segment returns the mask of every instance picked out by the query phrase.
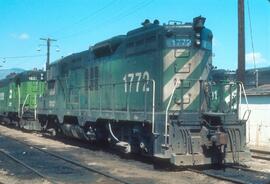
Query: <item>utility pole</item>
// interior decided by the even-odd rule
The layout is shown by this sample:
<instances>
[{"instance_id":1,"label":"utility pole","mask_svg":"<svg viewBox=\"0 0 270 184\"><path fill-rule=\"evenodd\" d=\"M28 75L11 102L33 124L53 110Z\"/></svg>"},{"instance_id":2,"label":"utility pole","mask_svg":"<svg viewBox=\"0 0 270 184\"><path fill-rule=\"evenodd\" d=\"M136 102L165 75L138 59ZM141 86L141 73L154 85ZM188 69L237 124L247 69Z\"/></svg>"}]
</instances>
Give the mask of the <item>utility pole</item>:
<instances>
[{"instance_id":1,"label":"utility pole","mask_svg":"<svg viewBox=\"0 0 270 184\"><path fill-rule=\"evenodd\" d=\"M244 0L238 0L238 64L237 77L238 81L245 82L245 25L244 8Z\"/></svg>"},{"instance_id":2,"label":"utility pole","mask_svg":"<svg viewBox=\"0 0 270 184\"><path fill-rule=\"evenodd\" d=\"M50 60L50 52L51 42L53 41L57 41L57 40L49 38L40 38L40 40L46 41L47 49L47 56L46 65L46 69L47 71L49 66Z\"/></svg>"}]
</instances>

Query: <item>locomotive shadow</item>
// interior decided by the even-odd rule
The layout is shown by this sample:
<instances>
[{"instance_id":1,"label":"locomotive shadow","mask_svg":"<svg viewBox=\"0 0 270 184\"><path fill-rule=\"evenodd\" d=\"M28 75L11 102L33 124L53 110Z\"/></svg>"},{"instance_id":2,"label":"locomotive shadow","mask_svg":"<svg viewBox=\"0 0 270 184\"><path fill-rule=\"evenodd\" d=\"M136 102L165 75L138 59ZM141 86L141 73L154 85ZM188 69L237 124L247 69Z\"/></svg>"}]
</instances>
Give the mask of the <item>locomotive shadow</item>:
<instances>
[{"instance_id":1,"label":"locomotive shadow","mask_svg":"<svg viewBox=\"0 0 270 184\"><path fill-rule=\"evenodd\" d=\"M67 137L61 136L63 135L52 136L47 132L42 132L34 130L22 129L12 124L5 124L1 123L1 125L3 125L9 128L21 131L25 133L32 133L40 134L45 138L61 142L62 143L73 146L86 149L92 151L101 151L105 153L111 154L113 156L117 156L120 160L125 161L136 161L143 164L146 164L154 169L154 170L172 172L177 172L186 171L190 169L194 169L202 171L211 169L216 170L221 170L225 171L228 167L236 166L235 164L227 164L223 165L217 164L211 164L199 166L176 166L170 163L168 159L160 159L149 157L144 156L133 153L129 154L126 154L118 150L110 144L107 142L89 142L84 140L80 140L73 138ZM237 166L243 167L243 168L247 168L247 166L238 164ZM75 156L74 159L76 159Z\"/></svg>"},{"instance_id":2,"label":"locomotive shadow","mask_svg":"<svg viewBox=\"0 0 270 184\"><path fill-rule=\"evenodd\" d=\"M55 137L45 134L42 134L43 137L58 141L65 144L77 147L86 149L92 151L101 151L105 153L108 153L115 156L119 157L119 159L126 160L137 161L146 164L154 164L154 160L150 157L146 157L131 153L132 154L126 154L120 151L109 143L104 141L105 142L90 142L83 140L76 139L74 138L66 137L59 135Z\"/></svg>"},{"instance_id":3,"label":"locomotive shadow","mask_svg":"<svg viewBox=\"0 0 270 184\"><path fill-rule=\"evenodd\" d=\"M144 156L133 153L129 154L126 154L118 150L107 142L97 142L93 143L82 140L75 139L73 138L69 138L61 136L53 137L46 134L42 136L53 140L59 141L65 144L77 147L82 148L93 151L102 151L102 152L110 154L119 158L122 162L129 161L135 161L140 163L141 164L145 164L153 168L153 170L171 172L177 172L186 171L191 168L193 169L204 170L210 169L223 170L230 165L217 165L219 164L214 165L212 164L200 166L176 166L170 163L168 159L160 159L149 157Z\"/></svg>"}]
</instances>

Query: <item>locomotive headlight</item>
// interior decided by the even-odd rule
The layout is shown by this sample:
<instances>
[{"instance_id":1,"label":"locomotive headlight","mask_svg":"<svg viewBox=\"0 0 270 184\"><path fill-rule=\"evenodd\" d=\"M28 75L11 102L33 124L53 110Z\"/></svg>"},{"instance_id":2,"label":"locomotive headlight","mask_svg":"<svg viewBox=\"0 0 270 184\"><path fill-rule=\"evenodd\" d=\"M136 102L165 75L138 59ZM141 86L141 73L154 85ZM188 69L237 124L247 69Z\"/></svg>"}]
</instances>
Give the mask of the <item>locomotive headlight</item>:
<instances>
[{"instance_id":1,"label":"locomotive headlight","mask_svg":"<svg viewBox=\"0 0 270 184\"><path fill-rule=\"evenodd\" d=\"M200 46L201 42L201 34L198 32L196 32L195 35L195 44L196 46Z\"/></svg>"}]
</instances>

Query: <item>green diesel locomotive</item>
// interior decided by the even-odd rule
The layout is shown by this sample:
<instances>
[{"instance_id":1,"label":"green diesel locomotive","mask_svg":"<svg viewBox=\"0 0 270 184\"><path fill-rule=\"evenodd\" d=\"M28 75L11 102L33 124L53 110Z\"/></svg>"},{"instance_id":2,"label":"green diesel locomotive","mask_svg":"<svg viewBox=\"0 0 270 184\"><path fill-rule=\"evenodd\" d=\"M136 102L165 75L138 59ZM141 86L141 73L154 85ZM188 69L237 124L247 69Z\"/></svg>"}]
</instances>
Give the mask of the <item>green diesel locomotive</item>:
<instances>
[{"instance_id":1,"label":"green diesel locomotive","mask_svg":"<svg viewBox=\"0 0 270 184\"><path fill-rule=\"evenodd\" d=\"M195 17L192 23L184 23L176 21L171 21L161 26L157 20L152 23L148 20L144 21L141 28L130 31L125 35L120 35L96 44L85 51L67 56L49 65L47 73L47 88L43 97L39 98L38 109L38 118L42 126L67 136L92 141L108 141L126 153L132 152L155 157L161 159L169 159L172 164L179 166L197 165L227 162L235 162L248 158L246 149L245 132L245 121L238 118L239 91L239 84L231 82L216 83L209 80L212 69L212 32L204 26L205 18L201 17Z\"/></svg>"},{"instance_id":2,"label":"green diesel locomotive","mask_svg":"<svg viewBox=\"0 0 270 184\"><path fill-rule=\"evenodd\" d=\"M45 88L45 72L40 70L30 70L32 71L27 71L17 74L13 73L8 76L4 79L0 81L0 117L2 121L8 124L16 125L22 128L34 130L40 130L40 125L37 121L37 101L40 96L42 96Z\"/></svg>"}]
</instances>

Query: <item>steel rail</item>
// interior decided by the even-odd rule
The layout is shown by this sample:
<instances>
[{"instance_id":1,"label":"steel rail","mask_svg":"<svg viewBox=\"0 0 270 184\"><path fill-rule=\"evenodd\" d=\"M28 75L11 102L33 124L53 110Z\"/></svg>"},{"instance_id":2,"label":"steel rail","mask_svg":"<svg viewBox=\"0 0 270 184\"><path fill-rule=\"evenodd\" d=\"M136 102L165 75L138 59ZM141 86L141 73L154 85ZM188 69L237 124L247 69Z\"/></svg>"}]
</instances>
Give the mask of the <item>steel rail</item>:
<instances>
[{"instance_id":1,"label":"steel rail","mask_svg":"<svg viewBox=\"0 0 270 184\"><path fill-rule=\"evenodd\" d=\"M31 147L39 151L50 155L61 160L63 160L67 162L77 166L85 169L91 172L96 173L103 176L114 180L121 183L126 184L134 184L127 181L123 180L120 178L114 176L108 173L103 172L97 169L95 169L80 163L71 159L67 158L66 158L55 153L50 152L40 148L38 146L32 145L29 144L23 141L18 140L10 137L4 136L7 138L15 141L25 145L29 147Z\"/></svg>"},{"instance_id":2,"label":"steel rail","mask_svg":"<svg viewBox=\"0 0 270 184\"><path fill-rule=\"evenodd\" d=\"M256 159L269 160L270 160L270 151L261 150L257 150L253 148L250 149L251 154L251 158L252 157Z\"/></svg>"},{"instance_id":3,"label":"steel rail","mask_svg":"<svg viewBox=\"0 0 270 184\"><path fill-rule=\"evenodd\" d=\"M209 173L204 172L200 170L192 169L188 168L187 170L193 172L204 175L217 179L225 181L232 182L238 184L246 184L246 181L242 181L237 179L223 176L219 175L217 175Z\"/></svg>"},{"instance_id":4,"label":"steel rail","mask_svg":"<svg viewBox=\"0 0 270 184\"><path fill-rule=\"evenodd\" d=\"M0 152L8 157L14 161L18 163L24 167L30 170L34 173L42 178L47 181L53 184L57 184L57 182L55 182L50 179L35 169L18 159L12 156L12 155L1 149L0 148Z\"/></svg>"},{"instance_id":5,"label":"steel rail","mask_svg":"<svg viewBox=\"0 0 270 184\"><path fill-rule=\"evenodd\" d=\"M204 175L221 180L226 181L227 181L239 184L244 184L255 183L253 182L248 182L247 180L243 180L232 177L225 176L214 173L205 172L202 170L195 169L191 168L188 168L187 170L192 172L196 172L196 173ZM256 170L248 168L244 165L226 165L225 169L226 168L228 168L235 169L235 170L249 173L258 174L269 175L269 173ZM266 181L267 183L270 181ZM261 183L260 181L259 183Z\"/></svg>"},{"instance_id":6,"label":"steel rail","mask_svg":"<svg viewBox=\"0 0 270 184\"><path fill-rule=\"evenodd\" d=\"M252 158L264 160L268 160L269 162L270 158L270 157L266 157L265 155L251 155Z\"/></svg>"},{"instance_id":7,"label":"steel rail","mask_svg":"<svg viewBox=\"0 0 270 184\"><path fill-rule=\"evenodd\" d=\"M228 166L226 167L237 169L243 170L249 172L257 173L264 174L270 174L266 172L265 172L252 169L245 167L247 166L235 165L230 165L232 166Z\"/></svg>"}]
</instances>

